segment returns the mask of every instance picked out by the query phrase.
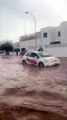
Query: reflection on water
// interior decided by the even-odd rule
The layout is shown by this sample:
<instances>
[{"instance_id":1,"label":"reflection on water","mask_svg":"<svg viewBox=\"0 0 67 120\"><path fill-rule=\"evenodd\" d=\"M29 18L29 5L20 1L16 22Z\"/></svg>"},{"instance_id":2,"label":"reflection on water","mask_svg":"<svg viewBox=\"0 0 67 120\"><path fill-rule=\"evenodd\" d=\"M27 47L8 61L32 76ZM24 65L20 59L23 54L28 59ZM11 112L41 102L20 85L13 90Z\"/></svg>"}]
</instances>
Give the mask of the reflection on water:
<instances>
[{"instance_id":1,"label":"reflection on water","mask_svg":"<svg viewBox=\"0 0 67 120\"><path fill-rule=\"evenodd\" d=\"M40 68L33 66L29 65L31 66L25 65L27 66L22 66L22 64L20 64L20 61L21 57L12 56L8 57L10 56L4 57L6 56L1 57L0 55L0 116L1 116L0 120L2 119L3 120L6 115L5 120L8 120L7 115L8 117L8 113L6 113L6 109L8 109L9 113L9 118L11 118L10 120L49 120L66 120L67 118L67 58L60 58L61 62L61 65L59 66L48 67L40 69Z\"/></svg>"}]
</instances>

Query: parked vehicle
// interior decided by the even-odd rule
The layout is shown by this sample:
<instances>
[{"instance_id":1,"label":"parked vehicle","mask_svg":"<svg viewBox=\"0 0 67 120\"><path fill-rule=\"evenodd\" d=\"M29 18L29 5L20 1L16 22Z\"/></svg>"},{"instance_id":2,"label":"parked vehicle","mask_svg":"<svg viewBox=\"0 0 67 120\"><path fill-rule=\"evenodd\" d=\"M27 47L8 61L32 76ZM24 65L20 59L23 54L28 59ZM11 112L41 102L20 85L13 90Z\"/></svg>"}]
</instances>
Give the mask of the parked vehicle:
<instances>
[{"instance_id":1,"label":"parked vehicle","mask_svg":"<svg viewBox=\"0 0 67 120\"><path fill-rule=\"evenodd\" d=\"M55 65L59 65L60 64L60 60L57 58L53 56L48 54L48 53L40 51L30 51L26 52L22 59L22 63L23 65L28 64L33 64L40 67L49 66Z\"/></svg>"}]
</instances>

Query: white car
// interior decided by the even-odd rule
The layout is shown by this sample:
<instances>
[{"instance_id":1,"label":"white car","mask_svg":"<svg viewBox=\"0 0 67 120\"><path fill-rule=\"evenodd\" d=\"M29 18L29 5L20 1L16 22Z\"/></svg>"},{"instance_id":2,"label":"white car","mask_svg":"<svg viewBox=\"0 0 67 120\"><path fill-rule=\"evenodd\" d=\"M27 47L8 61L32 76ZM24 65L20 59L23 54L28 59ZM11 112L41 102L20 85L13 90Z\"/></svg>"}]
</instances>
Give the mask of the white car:
<instances>
[{"instance_id":1,"label":"white car","mask_svg":"<svg viewBox=\"0 0 67 120\"><path fill-rule=\"evenodd\" d=\"M38 51L30 51L26 52L24 56L22 58L22 63L23 65L28 64L33 64L40 67L49 66L55 65L59 65L60 64L60 60L57 58L48 54L49 53Z\"/></svg>"}]
</instances>

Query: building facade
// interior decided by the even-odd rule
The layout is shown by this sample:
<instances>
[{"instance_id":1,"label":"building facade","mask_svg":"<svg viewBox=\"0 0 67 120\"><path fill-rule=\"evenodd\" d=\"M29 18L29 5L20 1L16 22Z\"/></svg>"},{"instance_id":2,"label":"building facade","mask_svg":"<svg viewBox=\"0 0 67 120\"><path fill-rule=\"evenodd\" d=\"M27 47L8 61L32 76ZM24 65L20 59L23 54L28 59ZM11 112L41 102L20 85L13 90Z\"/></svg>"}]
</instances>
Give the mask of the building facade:
<instances>
[{"instance_id":1,"label":"building facade","mask_svg":"<svg viewBox=\"0 0 67 120\"><path fill-rule=\"evenodd\" d=\"M36 48L36 46L40 46L41 44L41 32L37 32L35 36L35 34L33 34L22 36L20 38L20 50L21 52L22 48L26 48L28 50L29 49Z\"/></svg>"},{"instance_id":2,"label":"building facade","mask_svg":"<svg viewBox=\"0 0 67 120\"><path fill-rule=\"evenodd\" d=\"M19 42L15 42L14 44L13 42L13 48L16 49L20 49L20 43Z\"/></svg>"},{"instance_id":3,"label":"building facade","mask_svg":"<svg viewBox=\"0 0 67 120\"><path fill-rule=\"evenodd\" d=\"M60 43L63 44L65 43L66 45L67 41L67 22L64 22L59 25L61 26L55 27L48 27L41 29L41 34L42 44L48 45L57 43L60 44Z\"/></svg>"},{"instance_id":4,"label":"building facade","mask_svg":"<svg viewBox=\"0 0 67 120\"><path fill-rule=\"evenodd\" d=\"M41 29L41 35L42 45L44 49L45 50L51 54L55 55L53 56L63 57L67 57L67 52L64 51L67 51L67 22L63 22L59 25L61 26L55 27L49 27Z\"/></svg>"},{"instance_id":5,"label":"building facade","mask_svg":"<svg viewBox=\"0 0 67 120\"><path fill-rule=\"evenodd\" d=\"M23 36L20 37L20 50L21 52L21 48L25 48L28 49L32 48L36 48L36 40L37 42L37 47L39 48L41 45L43 47L44 51L46 51L55 56L62 57L67 57L67 51L66 53L67 49L67 21L63 22L59 25L61 26L55 27L46 27L41 29L41 31L36 33L36 35L34 34Z\"/></svg>"}]
</instances>

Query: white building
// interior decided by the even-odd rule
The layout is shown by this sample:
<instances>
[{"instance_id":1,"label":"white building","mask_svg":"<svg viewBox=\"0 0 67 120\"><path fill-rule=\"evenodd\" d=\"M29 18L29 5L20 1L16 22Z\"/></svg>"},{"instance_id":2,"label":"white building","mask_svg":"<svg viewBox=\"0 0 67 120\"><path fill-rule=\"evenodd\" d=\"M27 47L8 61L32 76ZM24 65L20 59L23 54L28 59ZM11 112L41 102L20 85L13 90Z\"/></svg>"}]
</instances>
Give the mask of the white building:
<instances>
[{"instance_id":1,"label":"white building","mask_svg":"<svg viewBox=\"0 0 67 120\"><path fill-rule=\"evenodd\" d=\"M49 27L41 29L41 35L42 45L45 50L51 54L56 55L54 56L65 57L66 56L67 58L67 51L66 53L67 49L67 22L64 22L59 25L61 26L55 27Z\"/></svg>"},{"instance_id":2,"label":"white building","mask_svg":"<svg viewBox=\"0 0 67 120\"><path fill-rule=\"evenodd\" d=\"M67 21L65 22L63 22L59 25L61 26L55 27L46 27L41 29L41 31L36 33L36 37L35 34L33 34L25 36L21 36L20 39L20 50L22 48L26 48L27 49L36 47L35 45L36 43L36 39L37 41L37 48L38 47L42 46L44 50L45 51L46 51L51 54L55 56L62 57L67 57L67 51L66 53L67 49Z\"/></svg>"},{"instance_id":3,"label":"white building","mask_svg":"<svg viewBox=\"0 0 67 120\"><path fill-rule=\"evenodd\" d=\"M55 42L59 42L63 44L63 43L67 43L67 22L64 22L59 25L61 26L55 27L48 27L41 29L41 34L42 44L48 45Z\"/></svg>"},{"instance_id":4,"label":"white building","mask_svg":"<svg viewBox=\"0 0 67 120\"><path fill-rule=\"evenodd\" d=\"M37 35L33 34L22 36L20 38L20 52L22 48L31 49L31 48L35 48L37 43L37 46L40 46L41 44L41 34L42 33L38 32L35 34Z\"/></svg>"},{"instance_id":5,"label":"white building","mask_svg":"<svg viewBox=\"0 0 67 120\"><path fill-rule=\"evenodd\" d=\"M13 42L13 48L16 49L20 49L20 43L19 42L15 42L14 44Z\"/></svg>"}]
</instances>

